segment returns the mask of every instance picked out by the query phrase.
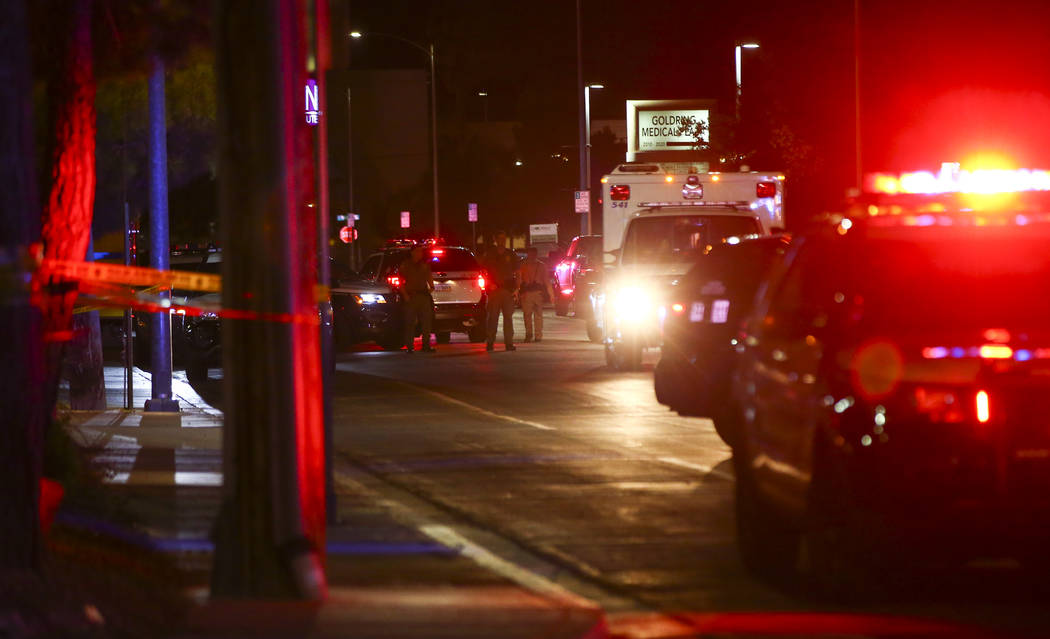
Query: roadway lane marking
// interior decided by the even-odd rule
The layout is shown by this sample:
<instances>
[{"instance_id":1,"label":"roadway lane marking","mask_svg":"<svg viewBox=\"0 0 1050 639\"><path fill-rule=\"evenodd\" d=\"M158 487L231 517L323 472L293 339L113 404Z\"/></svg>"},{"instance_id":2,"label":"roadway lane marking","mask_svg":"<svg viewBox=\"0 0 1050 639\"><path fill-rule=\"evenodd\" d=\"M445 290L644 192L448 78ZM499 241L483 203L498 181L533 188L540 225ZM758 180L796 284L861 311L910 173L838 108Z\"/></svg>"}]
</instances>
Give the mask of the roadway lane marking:
<instances>
[{"instance_id":1,"label":"roadway lane marking","mask_svg":"<svg viewBox=\"0 0 1050 639\"><path fill-rule=\"evenodd\" d=\"M549 580L531 571L499 557L483 547L471 541L448 526L433 524L419 526L419 530L436 541L450 548L458 550L461 555L470 559L479 565L527 589L550 598L584 608L598 608L597 603L584 598Z\"/></svg>"},{"instance_id":2,"label":"roadway lane marking","mask_svg":"<svg viewBox=\"0 0 1050 639\"><path fill-rule=\"evenodd\" d=\"M440 400L472 411L489 417L515 423L529 426L537 429L550 431L557 430L556 428L548 425L503 414L491 411L452 397L440 392L436 391L407 382L396 380L389 380L402 385L407 386L432 396Z\"/></svg>"},{"instance_id":3,"label":"roadway lane marking","mask_svg":"<svg viewBox=\"0 0 1050 639\"><path fill-rule=\"evenodd\" d=\"M728 481L735 481L735 477L731 474L718 470L711 466L690 462L674 457L662 457L657 460L665 463L697 471L707 475L712 475Z\"/></svg>"}]
</instances>

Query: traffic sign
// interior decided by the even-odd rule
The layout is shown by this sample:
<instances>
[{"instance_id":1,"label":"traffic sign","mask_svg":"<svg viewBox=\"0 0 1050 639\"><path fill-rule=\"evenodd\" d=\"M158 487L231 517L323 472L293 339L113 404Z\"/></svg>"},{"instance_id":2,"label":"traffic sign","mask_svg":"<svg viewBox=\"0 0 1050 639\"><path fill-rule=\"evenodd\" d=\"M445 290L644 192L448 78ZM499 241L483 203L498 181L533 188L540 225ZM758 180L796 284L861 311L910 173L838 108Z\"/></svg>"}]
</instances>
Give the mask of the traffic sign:
<instances>
[{"instance_id":1,"label":"traffic sign","mask_svg":"<svg viewBox=\"0 0 1050 639\"><path fill-rule=\"evenodd\" d=\"M400 215L400 224L401 228L410 228L410 211L402 211Z\"/></svg>"},{"instance_id":2,"label":"traffic sign","mask_svg":"<svg viewBox=\"0 0 1050 639\"><path fill-rule=\"evenodd\" d=\"M468 203L468 222L478 222L478 207L477 203Z\"/></svg>"},{"instance_id":3,"label":"traffic sign","mask_svg":"<svg viewBox=\"0 0 1050 639\"><path fill-rule=\"evenodd\" d=\"M344 243L349 243L356 239L357 235L356 229L350 226L344 226L340 229L339 234L340 240Z\"/></svg>"},{"instance_id":4,"label":"traffic sign","mask_svg":"<svg viewBox=\"0 0 1050 639\"><path fill-rule=\"evenodd\" d=\"M590 209L590 190L580 190L575 192L575 213L589 213Z\"/></svg>"}]
</instances>

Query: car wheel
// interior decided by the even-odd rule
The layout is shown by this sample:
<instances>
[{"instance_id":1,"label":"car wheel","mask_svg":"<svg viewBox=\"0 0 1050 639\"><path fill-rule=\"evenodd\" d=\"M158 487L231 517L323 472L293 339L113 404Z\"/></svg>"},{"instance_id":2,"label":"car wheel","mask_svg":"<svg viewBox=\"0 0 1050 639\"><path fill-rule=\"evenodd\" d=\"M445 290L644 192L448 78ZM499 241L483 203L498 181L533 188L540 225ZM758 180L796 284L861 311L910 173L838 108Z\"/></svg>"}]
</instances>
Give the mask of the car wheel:
<instances>
[{"instance_id":1,"label":"car wheel","mask_svg":"<svg viewBox=\"0 0 1050 639\"><path fill-rule=\"evenodd\" d=\"M819 444L814 451L813 472L806 511L799 537L795 560L795 567L804 587L812 594L823 599L844 602L870 599L878 596L877 573L871 559L876 556L873 543L876 533L873 526L862 524L860 514L852 500L848 483L835 465L825 444Z\"/></svg>"},{"instance_id":2,"label":"car wheel","mask_svg":"<svg viewBox=\"0 0 1050 639\"><path fill-rule=\"evenodd\" d=\"M187 357L186 371L187 379L191 385L195 385L208 381L208 366L205 359L191 354Z\"/></svg>"},{"instance_id":3,"label":"car wheel","mask_svg":"<svg viewBox=\"0 0 1050 639\"><path fill-rule=\"evenodd\" d=\"M444 332L439 332L435 333L435 339L438 344L446 344L450 343L451 337L451 333L446 331Z\"/></svg>"},{"instance_id":4,"label":"car wheel","mask_svg":"<svg viewBox=\"0 0 1050 639\"><path fill-rule=\"evenodd\" d=\"M607 365L614 370L621 371L631 371L639 369L641 364L642 350L641 346L628 341L614 342L606 344L605 352Z\"/></svg>"},{"instance_id":5,"label":"car wheel","mask_svg":"<svg viewBox=\"0 0 1050 639\"><path fill-rule=\"evenodd\" d=\"M735 475L735 505L737 546L742 562L751 573L775 583L781 583L791 575L797 542L797 533L791 530L766 504L759 493L742 451L735 450L732 459Z\"/></svg>"},{"instance_id":6,"label":"car wheel","mask_svg":"<svg viewBox=\"0 0 1050 639\"><path fill-rule=\"evenodd\" d=\"M471 343L480 343L485 341L486 337L486 328L480 324L470 328L468 332L468 337Z\"/></svg>"},{"instance_id":7,"label":"car wheel","mask_svg":"<svg viewBox=\"0 0 1050 639\"><path fill-rule=\"evenodd\" d=\"M558 297L554 302L554 306L555 314L563 317L569 315L569 302L562 297Z\"/></svg>"},{"instance_id":8,"label":"car wheel","mask_svg":"<svg viewBox=\"0 0 1050 639\"><path fill-rule=\"evenodd\" d=\"M600 343L602 340L602 332L596 320L592 319L588 319L586 322L586 331L588 340L593 343Z\"/></svg>"},{"instance_id":9,"label":"car wheel","mask_svg":"<svg viewBox=\"0 0 1050 639\"><path fill-rule=\"evenodd\" d=\"M674 371L675 367L670 364L666 357L662 356L658 362L654 370L654 392L657 400L660 404L665 405L674 410L681 410L680 399L681 394L677 388L676 380L680 379L680 375L675 375Z\"/></svg>"}]
</instances>

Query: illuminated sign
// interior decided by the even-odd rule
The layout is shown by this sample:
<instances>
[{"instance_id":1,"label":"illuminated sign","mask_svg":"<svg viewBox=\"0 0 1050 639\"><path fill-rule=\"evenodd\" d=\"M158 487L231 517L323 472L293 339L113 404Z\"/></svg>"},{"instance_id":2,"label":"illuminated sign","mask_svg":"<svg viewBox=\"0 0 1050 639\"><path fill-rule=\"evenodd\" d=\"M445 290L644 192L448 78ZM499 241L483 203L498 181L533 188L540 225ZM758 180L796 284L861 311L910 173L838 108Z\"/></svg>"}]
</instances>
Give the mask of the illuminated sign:
<instances>
[{"instance_id":1,"label":"illuminated sign","mask_svg":"<svg viewBox=\"0 0 1050 639\"><path fill-rule=\"evenodd\" d=\"M938 173L923 171L894 174L879 173L866 175L865 188L868 192L888 194L934 194L957 193L984 194L1009 193L1028 191L1050 191L1050 171L1031 169L987 169L963 170L958 163L943 163Z\"/></svg>"},{"instance_id":2,"label":"illuminated sign","mask_svg":"<svg viewBox=\"0 0 1050 639\"><path fill-rule=\"evenodd\" d=\"M638 119L637 130L639 151L694 149L698 144L709 142L709 111L705 109L691 109L693 110L673 111L658 110L648 111L638 111Z\"/></svg>"},{"instance_id":3,"label":"illuminated sign","mask_svg":"<svg viewBox=\"0 0 1050 639\"><path fill-rule=\"evenodd\" d=\"M400 224L401 228L410 228L410 211L402 211L400 214Z\"/></svg>"},{"instance_id":4,"label":"illuminated sign","mask_svg":"<svg viewBox=\"0 0 1050 639\"><path fill-rule=\"evenodd\" d=\"M715 102L711 100L627 100L627 162L657 159L645 154L662 153L661 160L674 160L674 157L667 157L668 151L674 156L681 154L684 162L689 159L688 153L704 148L710 143L710 115L714 110Z\"/></svg>"},{"instance_id":5,"label":"illuminated sign","mask_svg":"<svg viewBox=\"0 0 1050 639\"><path fill-rule=\"evenodd\" d=\"M319 106L319 96L317 82L313 79L308 79L305 89L305 115L307 124L314 125L318 125L320 113Z\"/></svg>"}]
</instances>

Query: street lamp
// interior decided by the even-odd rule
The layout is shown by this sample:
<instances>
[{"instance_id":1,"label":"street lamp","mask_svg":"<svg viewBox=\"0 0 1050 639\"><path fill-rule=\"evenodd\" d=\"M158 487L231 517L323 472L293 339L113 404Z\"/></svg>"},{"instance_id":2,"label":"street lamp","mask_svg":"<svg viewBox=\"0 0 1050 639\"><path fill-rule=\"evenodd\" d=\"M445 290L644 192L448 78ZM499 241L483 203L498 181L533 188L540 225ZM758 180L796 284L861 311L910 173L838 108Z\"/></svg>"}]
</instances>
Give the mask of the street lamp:
<instances>
[{"instance_id":1,"label":"street lamp","mask_svg":"<svg viewBox=\"0 0 1050 639\"><path fill-rule=\"evenodd\" d=\"M483 118L485 122L488 122L488 99L487 101L488 93L486 90L481 90L476 94L482 98L482 102L484 118Z\"/></svg>"},{"instance_id":2,"label":"street lamp","mask_svg":"<svg viewBox=\"0 0 1050 639\"><path fill-rule=\"evenodd\" d=\"M735 70L736 90L735 111L736 119L739 123L740 118L742 87L741 75L742 57L742 49L758 49L760 44L753 42L742 42L735 45Z\"/></svg>"},{"instance_id":3,"label":"street lamp","mask_svg":"<svg viewBox=\"0 0 1050 639\"><path fill-rule=\"evenodd\" d=\"M590 84L585 86L584 91L584 141L585 139L584 152L580 155L584 164L584 190L589 190L591 185L591 133L590 110L590 100L589 95L591 89L603 89L605 85L599 84ZM586 217L586 225L583 230L586 235L590 233L592 218L590 202Z\"/></svg>"},{"instance_id":4,"label":"street lamp","mask_svg":"<svg viewBox=\"0 0 1050 639\"><path fill-rule=\"evenodd\" d=\"M396 40L409 45L423 52L429 58L430 76L431 143L434 223L434 238L439 237L439 192L438 169L437 130L436 89L435 50L432 43L426 46L416 42L397 35L379 32L368 32L368 35L385 37ZM367 35L358 31L352 31L348 35L354 39L359 39Z\"/></svg>"}]
</instances>

